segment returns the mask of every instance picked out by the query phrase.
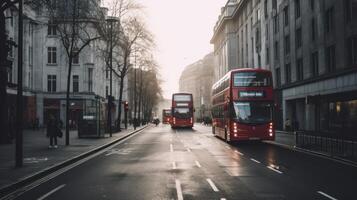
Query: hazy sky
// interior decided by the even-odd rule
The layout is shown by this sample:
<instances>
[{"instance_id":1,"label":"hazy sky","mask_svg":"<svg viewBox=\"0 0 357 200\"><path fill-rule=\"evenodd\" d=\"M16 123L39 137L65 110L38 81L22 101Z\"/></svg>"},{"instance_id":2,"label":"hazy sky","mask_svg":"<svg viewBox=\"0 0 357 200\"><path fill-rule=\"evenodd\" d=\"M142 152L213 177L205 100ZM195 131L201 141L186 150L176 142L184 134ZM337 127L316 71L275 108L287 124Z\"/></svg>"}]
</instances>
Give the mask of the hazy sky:
<instances>
[{"instance_id":1,"label":"hazy sky","mask_svg":"<svg viewBox=\"0 0 357 200\"><path fill-rule=\"evenodd\" d=\"M154 33L157 46L157 50L154 55L160 66L161 77L164 82L162 86L164 91L165 98L171 98L171 94L178 91L178 83L180 75L184 67L200 59L213 50L213 46L209 42L213 33L213 27L217 20L220 13L220 8L226 4L227 0L137 0L145 6L145 10L148 28Z\"/></svg>"}]
</instances>

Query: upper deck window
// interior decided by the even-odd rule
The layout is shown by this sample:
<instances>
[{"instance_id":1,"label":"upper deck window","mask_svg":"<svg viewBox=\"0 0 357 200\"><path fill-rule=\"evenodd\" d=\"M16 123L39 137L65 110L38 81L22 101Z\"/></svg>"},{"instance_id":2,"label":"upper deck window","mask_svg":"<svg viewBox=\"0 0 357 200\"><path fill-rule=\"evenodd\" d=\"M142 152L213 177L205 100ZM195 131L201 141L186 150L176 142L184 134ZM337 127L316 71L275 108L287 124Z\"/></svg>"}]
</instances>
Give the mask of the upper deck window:
<instances>
[{"instance_id":1,"label":"upper deck window","mask_svg":"<svg viewBox=\"0 0 357 200\"><path fill-rule=\"evenodd\" d=\"M272 86L272 79L270 74L269 73L247 72L238 72L240 73L236 73L233 75L234 79L234 86L237 87L261 87Z\"/></svg>"},{"instance_id":2,"label":"upper deck window","mask_svg":"<svg viewBox=\"0 0 357 200\"><path fill-rule=\"evenodd\" d=\"M185 101L183 102L191 101L191 95L179 94L181 95L174 95L173 99L175 100L173 101Z\"/></svg>"}]
</instances>

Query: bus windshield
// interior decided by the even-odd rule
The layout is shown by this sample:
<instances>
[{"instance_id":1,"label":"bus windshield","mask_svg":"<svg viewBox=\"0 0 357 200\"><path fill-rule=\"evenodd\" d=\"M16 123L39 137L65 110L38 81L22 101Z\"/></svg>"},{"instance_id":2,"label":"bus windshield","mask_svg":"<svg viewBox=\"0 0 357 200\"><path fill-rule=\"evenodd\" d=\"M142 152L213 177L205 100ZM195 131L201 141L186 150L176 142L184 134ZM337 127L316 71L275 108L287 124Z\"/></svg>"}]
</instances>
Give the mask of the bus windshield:
<instances>
[{"instance_id":1,"label":"bus windshield","mask_svg":"<svg viewBox=\"0 0 357 200\"><path fill-rule=\"evenodd\" d=\"M174 108L174 117L181 118L189 118L191 117L191 113L189 108Z\"/></svg>"},{"instance_id":2,"label":"bus windshield","mask_svg":"<svg viewBox=\"0 0 357 200\"><path fill-rule=\"evenodd\" d=\"M175 95L174 96L174 101L182 101L187 102L191 101L191 95L179 94Z\"/></svg>"},{"instance_id":3,"label":"bus windshield","mask_svg":"<svg viewBox=\"0 0 357 200\"><path fill-rule=\"evenodd\" d=\"M267 123L272 121L272 114L273 106L271 103L265 102L235 102L233 103L234 111L234 118L239 121L238 122L242 123L253 124L258 124Z\"/></svg>"},{"instance_id":4,"label":"bus windshield","mask_svg":"<svg viewBox=\"0 0 357 200\"><path fill-rule=\"evenodd\" d=\"M259 87L272 86L272 81L271 77L269 73L247 72L237 72L239 73L235 73L233 77L234 81L234 86L237 87Z\"/></svg>"}]
</instances>

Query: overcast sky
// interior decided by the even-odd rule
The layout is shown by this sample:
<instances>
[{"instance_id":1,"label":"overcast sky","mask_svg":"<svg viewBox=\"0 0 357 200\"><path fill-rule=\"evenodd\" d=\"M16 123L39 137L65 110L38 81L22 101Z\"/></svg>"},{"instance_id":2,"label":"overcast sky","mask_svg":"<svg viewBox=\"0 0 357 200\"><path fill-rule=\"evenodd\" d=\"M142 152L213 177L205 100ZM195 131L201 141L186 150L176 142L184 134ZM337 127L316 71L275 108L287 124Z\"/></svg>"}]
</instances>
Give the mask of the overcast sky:
<instances>
[{"instance_id":1,"label":"overcast sky","mask_svg":"<svg viewBox=\"0 0 357 200\"><path fill-rule=\"evenodd\" d=\"M171 94L178 91L178 84L180 75L184 67L202 58L207 54L213 51L213 46L209 43L213 33L213 28L219 16L221 7L224 6L227 0L136 0L144 6L144 15L149 29L154 34L157 46L157 49L154 55L160 66L160 71L163 82L162 86L165 98L171 98Z\"/></svg>"}]
</instances>

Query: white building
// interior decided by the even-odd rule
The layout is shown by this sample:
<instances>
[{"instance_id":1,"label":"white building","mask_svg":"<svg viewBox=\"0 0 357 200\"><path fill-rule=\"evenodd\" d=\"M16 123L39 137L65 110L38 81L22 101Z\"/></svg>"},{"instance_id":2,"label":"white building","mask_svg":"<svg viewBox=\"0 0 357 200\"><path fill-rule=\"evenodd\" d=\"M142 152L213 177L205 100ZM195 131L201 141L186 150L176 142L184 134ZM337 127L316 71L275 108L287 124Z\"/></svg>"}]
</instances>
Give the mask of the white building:
<instances>
[{"instance_id":1,"label":"white building","mask_svg":"<svg viewBox=\"0 0 357 200\"><path fill-rule=\"evenodd\" d=\"M25 123L30 124L35 118L39 119L41 125L45 123L48 116L52 114L64 121L65 121L65 101L67 84L68 66L68 58L57 31L53 26L49 25L47 17L44 12L25 6L24 37L24 67L23 75L25 103ZM103 55L100 51L105 44L101 40L96 40L82 50L78 57L74 58L73 62L70 88L70 118L73 124L77 123L79 118L83 115L99 111L102 119L106 119L106 112L107 102L106 98L109 93L109 72L103 59ZM13 62L11 70L9 70L9 78L10 86L8 90L10 102L15 98L16 92L16 87L10 87L17 84L17 54L14 47L9 59ZM7 24L7 29L10 39L17 41L18 18L16 10L9 10L7 15L11 17ZM118 102L119 90L119 79L113 72L112 93L115 99L115 112L113 109L113 123L117 118L117 113L118 105L123 106ZM127 81L125 81L123 101L127 100Z\"/></svg>"}]
</instances>

